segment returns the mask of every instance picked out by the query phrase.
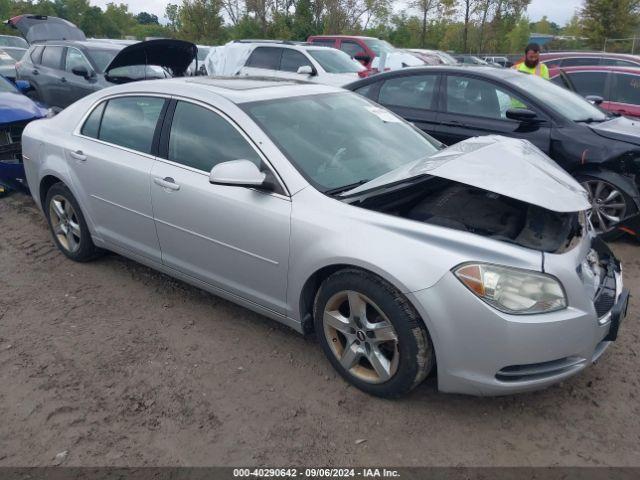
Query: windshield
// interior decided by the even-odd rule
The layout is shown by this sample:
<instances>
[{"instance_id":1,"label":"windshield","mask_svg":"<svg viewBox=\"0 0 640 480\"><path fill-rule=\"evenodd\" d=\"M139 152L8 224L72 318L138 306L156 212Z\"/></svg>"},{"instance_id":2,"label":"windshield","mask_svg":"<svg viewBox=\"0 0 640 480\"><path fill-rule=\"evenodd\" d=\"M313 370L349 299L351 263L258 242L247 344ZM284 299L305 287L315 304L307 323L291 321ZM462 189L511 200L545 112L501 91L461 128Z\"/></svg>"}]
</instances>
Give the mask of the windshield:
<instances>
[{"instance_id":1,"label":"windshield","mask_svg":"<svg viewBox=\"0 0 640 480\"><path fill-rule=\"evenodd\" d=\"M377 55L375 56L380 56L384 53L390 53L396 50L390 43L383 40L375 39L364 39L365 44Z\"/></svg>"},{"instance_id":2,"label":"windshield","mask_svg":"<svg viewBox=\"0 0 640 480\"><path fill-rule=\"evenodd\" d=\"M586 121L592 121L597 122L607 120L608 116L579 95L556 85L549 81L536 76L522 73L513 75L507 80L512 84L521 88L528 92L530 96L554 110L568 119L575 122Z\"/></svg>"},{"instance_id":3,"label":"windshield","mask_svg":"<svg viewBox=\"0 0 640 480\"><path fill-rule=\"evenodd\" d=\"M369 181L401 166L437 152L436 142L423 135L416 129L390 112L353 93L328 94L270 100L248 103L242 107L254 119L308 181L321 191L328 193L336 193Z\"/></svg>"},{"instance_id":4,"label":"windshield","mask_svg":"<svg viewBox=\"0 0 640 480\"><path fill-rule=\"evenodd\" d=\"M97 68L100 73L104 72L106 68L120 51L112 49L106 50L100 50L96 49L94 50L90 50L89 54Z\"/></svg>"},{"instance_id":5,"label":"windshield","mask_svg":"<svg viewBox=\"0 0 640 480\"><path fill-rule=\"evenodd\" d=\"M0 76L0 93L19 93L15 86L8 80Z\"/></svg>"},{"instance_id":6,"label":"windshield","mask_svg":"<svg viewBox=\"0 0 640 480\"><path fill-rule=\"evenodd\" d=\"M327 73L353 73L366 70L366 68L343 52L339 50L326 48L328 49L316 50L308 50L308 52L321 66Z\"/></svg>"},{"instance_id":7,"label":"windshield","mask_svg":"<svg viewBox=\"0 0 640 480\"><path fill-rule=\"evenodd\" d=\"M25 49L29 48L29 44L23 39L19 37L11 36L0 36L0 46L14 47L25 48Z\"/></svg>"}]
</instances>

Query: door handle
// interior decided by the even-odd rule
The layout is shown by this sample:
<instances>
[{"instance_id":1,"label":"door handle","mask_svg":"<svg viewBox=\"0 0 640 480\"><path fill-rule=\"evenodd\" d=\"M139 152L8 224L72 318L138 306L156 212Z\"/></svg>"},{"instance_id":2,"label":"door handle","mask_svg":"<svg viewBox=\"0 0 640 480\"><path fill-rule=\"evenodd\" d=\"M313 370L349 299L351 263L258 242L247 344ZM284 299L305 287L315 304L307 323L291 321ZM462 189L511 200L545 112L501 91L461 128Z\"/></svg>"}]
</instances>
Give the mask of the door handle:
<instances>
[{"instance_id":1,"label":"door handle","mask_svg":"<svg viewBox=\"0 0 640 480\"><path fill-rule=\"evenodd\" d=\"M32 74L37 75L39 74L39 71L37 69L33 69L35 70L32 70Z\"/></svg>"},{"instance_id":2,"label":"door handle","mask_svg":"<svg viewBox=\"0 0 640 480\"><path fill-rule=\"evenodd\" d=\"M70 152L70 156L75 159L81 161L85 161L87 160L87 156L81 151L80 150L76 151L72 151Z\"/></svg>"},{"instance_id":3,"label":"door handle","mask_svg":"<svg viewBox=\"0 0 640 480\"><path fill-rule=\"evenodd\" d=\"M171 190L176 191L180 189L180 185L176 184L173 178L169 177L162 178L158 177L154 177L154 183L164 188Z\"/></svg>"}]
</instances>

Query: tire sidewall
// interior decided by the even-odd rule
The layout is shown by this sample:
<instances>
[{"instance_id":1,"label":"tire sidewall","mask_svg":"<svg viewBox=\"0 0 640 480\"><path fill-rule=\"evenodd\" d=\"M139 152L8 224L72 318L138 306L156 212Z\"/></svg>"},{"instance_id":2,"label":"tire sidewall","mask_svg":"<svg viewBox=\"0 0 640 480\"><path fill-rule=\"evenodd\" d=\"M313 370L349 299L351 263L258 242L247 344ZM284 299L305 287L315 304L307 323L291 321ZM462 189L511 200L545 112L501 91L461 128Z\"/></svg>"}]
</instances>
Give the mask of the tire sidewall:
<instances>
[{"instance_id":1,"label":"tire sidewall","mask_svg":"<svg viewBox=\"0 0 640 480\"><path fill-rule=\"evenodd\" d=\"M314 323L316 334L326 355L336 370L349 382L365 392L382 397L393 398L405 394L422 381L428 374L434 363L433 348L428 333L416 311L401 293L382 280L367 272L355 270L348 270L335 273L327 278L318 291L314 305ZM344 368L334 354L324 332L323 313L328 300L335 294L345 290L353 290L367 297L378 306L395 328L398 339L399 362L397 371L391 379L383 383L377 384L369 383L355 377ZM418 360L426 347L427 353L427 365L420 366Z\"/></svg>"}]
</instances>

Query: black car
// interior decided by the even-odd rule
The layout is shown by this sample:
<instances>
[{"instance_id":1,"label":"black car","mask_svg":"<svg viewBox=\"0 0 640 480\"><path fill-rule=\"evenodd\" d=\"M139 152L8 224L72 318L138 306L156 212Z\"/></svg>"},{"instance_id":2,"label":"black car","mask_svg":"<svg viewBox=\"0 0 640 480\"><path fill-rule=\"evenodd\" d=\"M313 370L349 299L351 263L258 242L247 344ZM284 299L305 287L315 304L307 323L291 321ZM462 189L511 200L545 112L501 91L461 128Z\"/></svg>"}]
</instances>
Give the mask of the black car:
<instances>
[{"instance_id":1,"label":"black car","mask_svg":"<svg viewBox=\"0 0 640 480\"><path fill-rule=\"evenodd\" d=\"M372 76L345 86L350 90L357 92L387 107L425 132L447 145L475 136L495 134L525 139L530 141L576 177L590 193L593 207L590 213L590 219L595 228L610 239L625 232L637 235L640 228L640 195L638 187L640 168L640 123L627 118L604 112L581 97L543 79L508 69L498 69L487 67L441 67L436 66L404 69Z\"/></svg>"},{"instance_id":2,"label":"black car","mask_svg":"<svg viewBox=\"0 0 640 480\"><path fill-rule=\"evenodd\" d=\"M7 20L7 24L19 30L31 44L27 53L16 65L17 79L29 81L33 89L32 97L52 107L64 108L81 98L102 88L129 81L164 78L184 75L197 53L197 47L192 43L178 40L162 39L136 43L129 45L99 41L87 41L83 32L70 22L59 18L35 15L24 15Z\"/></svg>"}]
</instances>

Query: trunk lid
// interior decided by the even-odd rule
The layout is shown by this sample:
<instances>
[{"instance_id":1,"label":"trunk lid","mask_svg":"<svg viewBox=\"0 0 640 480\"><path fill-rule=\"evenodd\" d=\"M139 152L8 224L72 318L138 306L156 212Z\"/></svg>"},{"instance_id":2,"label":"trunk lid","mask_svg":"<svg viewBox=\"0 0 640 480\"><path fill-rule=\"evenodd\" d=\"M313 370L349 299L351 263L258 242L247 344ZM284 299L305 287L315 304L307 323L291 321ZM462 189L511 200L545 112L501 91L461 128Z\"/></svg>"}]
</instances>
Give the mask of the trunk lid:
<instances>
[{"instance_id":1,"label":"trunk lid","mask_svg":"<svg viewBox=\"0 0 640 480\"><path fill-rule=\"evenodd\" d=\"M72 23L61 18L43 15L24 14L5 21L5 24L18 30L29 43L43 42L53 40L57 40L86 41L85 33Z\"/></svg>"},{"instance_id":2,"label":"trunk lid","mask_svg":"<svg viewBox=\"0 0 640 480\"><path fill-rule=\"evenodd\" d=\"M388 184L426 175L447 179L508 197L556 212L576 212L588 210L590 206L587 193L576 180L536 147L528 141L492 135L471 138L440 151L428 157L403 166L342 194L344 196L350 196Z\"/></svg>"}]
</instances>

